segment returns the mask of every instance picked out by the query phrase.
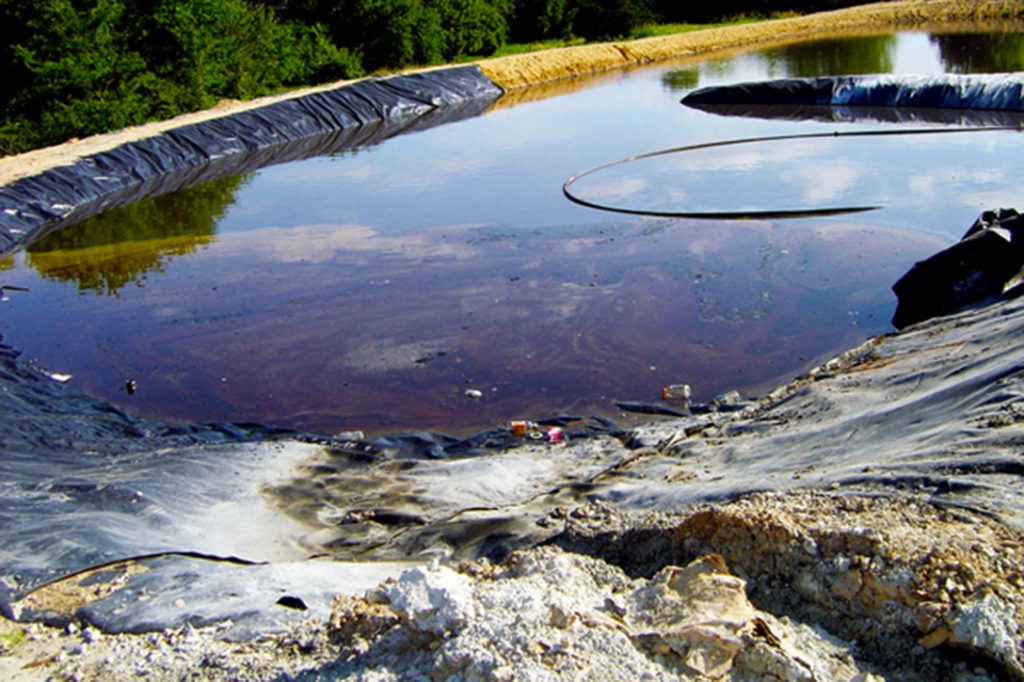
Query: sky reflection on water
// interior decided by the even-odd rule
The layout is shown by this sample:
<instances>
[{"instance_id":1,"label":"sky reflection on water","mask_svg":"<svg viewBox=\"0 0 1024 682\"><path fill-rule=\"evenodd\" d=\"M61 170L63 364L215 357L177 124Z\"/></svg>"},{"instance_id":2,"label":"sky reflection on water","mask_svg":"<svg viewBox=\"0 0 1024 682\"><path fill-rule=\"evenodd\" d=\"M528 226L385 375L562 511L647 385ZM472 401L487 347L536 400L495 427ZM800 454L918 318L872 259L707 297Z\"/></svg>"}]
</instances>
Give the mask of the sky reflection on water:
<instances>
[{"instance_id":1,"label":"sky reflection on water","mask_svg":"<svg viewBox=\"0 0 1024 682\"><path fill-rule=\"evenodd\" d=\"M1008 159L1019 158L1020 134L999 132L806 144L795 143L673 157L596 180L588 191L619 201L738 206L790 198L803 204L878 197L888 208L847 218L732 222L628 218L575 206L560 194L563 180L581 170L636 153L718 139L836 130L840 124L719 117L679 106L680 87L827 71L956 71L940 59L941 43L922 33L777 48L698 64L672 64L600 76L579 92L493 110L486 115L331 157L289 163L112 211L44 240L4 265L3 283L31 288L4 304L4 339L45 366L74 374L73 385L149 417L201 421L258 421L319 431L431 428L464 433L513 419L566 411L617 415L612 399L653 399L661 386L687 380L703 400L729 388L754 393L871 334L886 330L895 301L887 288L914 262L958 238L982 208L1014 204L1015 178ZM482 401L466 401L465 388L483 390ZM122 391L127 378L139 383L134 397Z\"/></svg>"}]
</instances>

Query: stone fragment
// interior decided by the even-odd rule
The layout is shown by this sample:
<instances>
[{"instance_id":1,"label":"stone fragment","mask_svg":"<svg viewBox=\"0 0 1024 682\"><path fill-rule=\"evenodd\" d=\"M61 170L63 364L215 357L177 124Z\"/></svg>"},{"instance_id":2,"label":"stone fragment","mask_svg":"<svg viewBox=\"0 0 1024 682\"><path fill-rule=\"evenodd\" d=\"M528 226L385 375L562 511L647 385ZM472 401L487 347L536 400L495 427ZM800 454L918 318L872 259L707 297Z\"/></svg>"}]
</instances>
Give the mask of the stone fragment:
<instances>
[{"instance_id":1,"label":"stone fragment","mask_svg":"<svg viewBox=\"0 0 1024 682\"><path fill-rule=\"evenodd\" d=\"M741 633L758 614L746 597L745 581L729 573L724 561L719 555L711 554L696 560L685 567L670 566L662 569L636 597L641 611L636 615L647 631L642 634L644 645L655 651L670 651L695 673L713 679L719 678L728 673L737 654L744 647Z\"/></svg>"},{"instance_id":2,"label":"stone fragment","mask_svg":"<svg viewBox=\"0 0 1024 682\"><path fill-rule=\"evenodd\" d=\"M1024 667L1021 663L1022 653L1019 648L1020 635L1016 621L1016 608L990 593L985 593L962 605L947 615L946 620L950 630L949 643L992 658L1002 663L1015 672L1018 677L1024 677Z\"/></svg>"},{"instance_id":3,"label":"stone fragment","mask_svg":"<svg viewBox=\"0 0 1024 682\"><path fill-rule=\"evenodd\" d=\"M471 620L475 615L471 579L439 564L424 568L407 569L391 584L385 588L385 593L390 602L391 609L416 629L438 635L453 631Z\"/></svg>"},{"instance_id":4,"label":"stone fragment","mask_svg":"<svg viewBox=\"0 0 1024 682\"><path fill-rule=\"evenodd\" d=\"M836 575L830 580L830 589L833 595L848 601L854 599L863 587L863 579L858 571L847 570Z\"/></svg>"}]
</instances>

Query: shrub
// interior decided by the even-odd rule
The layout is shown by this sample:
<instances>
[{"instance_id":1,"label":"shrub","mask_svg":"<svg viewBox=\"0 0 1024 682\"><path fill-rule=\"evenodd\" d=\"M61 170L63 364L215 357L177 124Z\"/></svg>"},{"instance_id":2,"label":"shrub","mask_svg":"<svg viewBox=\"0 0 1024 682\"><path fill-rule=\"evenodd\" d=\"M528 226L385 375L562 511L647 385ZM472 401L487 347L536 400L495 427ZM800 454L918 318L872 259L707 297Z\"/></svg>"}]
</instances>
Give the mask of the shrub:
<instances>
[{"instance_id":1,"label":"shrub","mask_svg":"<svg viewBox=\"0 0 1024 682\"><path fill-rule=\"evenodd\" d=\"M638 26L655 21L657 17L653 7L653 0L578 0L573 25L574 34L590 40L606 40L623 37Z\"/></svg>"},{"instance_id":2,"label":"shrub","mask_svg":"<svg viewBox=\"0 0 1024 682\"><path fill-rule=\"evenodd\" d=\"M530 42L551 39L567 39L573 34L573 23L577 10L574 0L515 0L510 19L509 39L514 42Z\"/></svg>"},{"instance_id":3,"label":"shrub","mask_svg":"<svg viewBox=\"0 0 1024 682\"><path fill-rule=\"evenodd\" d=\"M154 75L148 72L144 59L133 49L123 27L124 5L118 0L97 0L78 10L70 0L43 0L16 11L9 2L1 9L6 31L3 69L10 95L3 103L2 150L7 153L61 140L69 136L84 135L142 122L151 113L150 99L157 84Z\"/></svg>"},{"instance_id":4,"label":"shrub","mask_svg":"<svg viewBox=\"0 0 1024 682\"><path fill-rule=\"evenodd\" d=\"M221 98L250 98L294 85L358 75L363 71L356 55L330 42L321 26L281 22L272 10L249 5L245 0L158 0L152 3L133 3L122 0L41 0L31 3L0 0L0 61L9 95L0 105L0 152L5 154L166 117L212 105Z\"/></svg>"},{"instance_id":5,"label":"shrub","mask_svg":"<svg viewBox=\"0 0 1024 682\"><path fill-rule=\"evenodd\" d=\"M445 60L451 60L460 55L488 55L505 44L508 32L508 25L506 17L512 15L514 8L510 2L496 2L492 0L428 0L429 4L438 12L444 37L442 55Z\"/></svg>"}]
</instances>

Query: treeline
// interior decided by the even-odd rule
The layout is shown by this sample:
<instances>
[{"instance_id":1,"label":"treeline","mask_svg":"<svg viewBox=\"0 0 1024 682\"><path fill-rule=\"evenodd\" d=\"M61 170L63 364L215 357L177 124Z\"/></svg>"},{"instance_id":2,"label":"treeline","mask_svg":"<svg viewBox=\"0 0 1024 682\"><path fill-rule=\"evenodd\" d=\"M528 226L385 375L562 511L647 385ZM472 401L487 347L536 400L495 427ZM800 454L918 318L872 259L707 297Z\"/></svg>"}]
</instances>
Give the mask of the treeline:
<instances>
[{"instance_id":1,"label":"treeline","mask_svg":"<svg viewBox=\"0 0 1024 682\"><path fill-rule=\"evenodd\" d=\"M739 13L767 14L782 10L808 11L852 4L841 0L722 0L697 5L663 0L271 0L265 3L246 0L0 0L0 69L4 75L4 95L0 105L0 154L7 154L209 107L226 98L245 99L296 86L354 77L378 70L447 62L465 56L487 56L507 43L576 38L599 40L627 35L635 26L653 22L708 22Z\"/></svg>"}]
</instances>

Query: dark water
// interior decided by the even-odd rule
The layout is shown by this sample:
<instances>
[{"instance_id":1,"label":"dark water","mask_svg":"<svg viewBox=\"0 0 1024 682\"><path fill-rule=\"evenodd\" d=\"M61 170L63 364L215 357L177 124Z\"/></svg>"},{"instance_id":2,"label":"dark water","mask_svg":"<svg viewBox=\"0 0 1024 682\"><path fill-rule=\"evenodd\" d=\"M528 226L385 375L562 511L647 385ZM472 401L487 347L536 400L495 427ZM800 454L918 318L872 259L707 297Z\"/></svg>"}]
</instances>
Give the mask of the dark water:
<instances>
[{"instance_id":1,"label":"dark water","mask_svg":"<svg viewBox=\"0 0 1024 682\"><path fill-rule=\"evenodd\" d=\"M566 412L616 414L613 399L653 399L665 383L689 382L700 400L734 388L751 395L872 334L887 330L895 301L888 288L912 263L958 238L982 208L1020 203L1012 160L1020 157L1021 135L1003 132L769 145L679 157L594 178L586 190L601 199L645 205L678 203L723 209L772 203L863 202L884 205L882 210L840 218L739 222L630 218L578 207L561 196L561 185L570 175L608 161L661 148L732 138L838 130L842 124L726 118L683 108L677 101L687 89L706 84L792 75L971 72L1021 68L1021 36L903 34L801 44L717 60L665 65L602 76L573 92L518 93L523 103L500 102L489 114L341 155L285 164L129 206L66 229L1 264L3 284L27 287L2 305L4 339L47 368L74 375L71 384L146 417L194 421L257 421L324 432L359 429L372 433L425 427L463 433L519 418ZM483 392L479 401L465 398L467 388ZM888 127L864 122L843 129Z\"/></svg>"}]
</instances>

